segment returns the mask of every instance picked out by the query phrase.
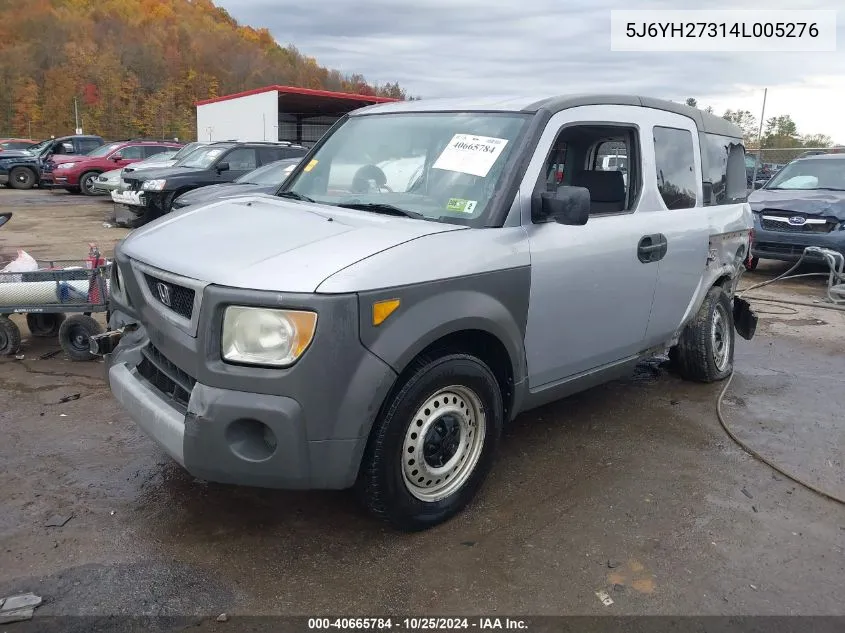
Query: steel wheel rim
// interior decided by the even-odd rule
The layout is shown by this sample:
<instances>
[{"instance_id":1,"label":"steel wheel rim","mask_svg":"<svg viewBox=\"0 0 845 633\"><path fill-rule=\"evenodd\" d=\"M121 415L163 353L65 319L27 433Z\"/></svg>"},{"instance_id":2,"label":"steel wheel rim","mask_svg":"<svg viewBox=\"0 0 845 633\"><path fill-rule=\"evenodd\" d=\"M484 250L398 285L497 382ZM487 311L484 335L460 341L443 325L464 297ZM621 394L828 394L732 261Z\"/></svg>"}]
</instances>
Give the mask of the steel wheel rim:
<instances>
[{"instance_id":1,"label":"steel wheel rim","mask_svg":"<svg viewBox=\"0 0 845 633\"><path fill-rule=\"evenodd\" d=\"M480 398L473 390L463 386L454 385L442 389L427 398L414 415L406 432L402 448L402 472L405 485L410 494L422 501L432 503L447 498L464 486L475 470L483 450L486 432L486 415Z\"/></svg>"},{"instance_id":2,"label":"steel wheel rim","mask_svg":"<svg viewBox=\"0 0 845 633\"><path fill-rule=\"evenodd\" d=\"M27 171L23 170L18 172L16 176L17 182L24 184L29 182L30 176Z\"/></svg>"},{"instance_id":3,"label":"steel wheel rim","mask_svg":"<svg viewBox=\"0 0 845 633\"><path fill-rule=\"evenodd\" d=\"M88 333L82 326L72 326L68 333L68 339L71 346L78 351L85 351L89 350Z\"/></svg>"},{"instance_id":4,"label":"steel wheel rim","mask_svg":"<svg viewBox=\"0 0 845 633\"><path fill-rule=\"evenodd\" d=\"M711 341L713 349L713 359L718 371L724 371L729 363L731 341L729 327L729 321L726 310L723 305L717 305L714 313L714 317L711 326Z\"/></svg>"}]
</instances>

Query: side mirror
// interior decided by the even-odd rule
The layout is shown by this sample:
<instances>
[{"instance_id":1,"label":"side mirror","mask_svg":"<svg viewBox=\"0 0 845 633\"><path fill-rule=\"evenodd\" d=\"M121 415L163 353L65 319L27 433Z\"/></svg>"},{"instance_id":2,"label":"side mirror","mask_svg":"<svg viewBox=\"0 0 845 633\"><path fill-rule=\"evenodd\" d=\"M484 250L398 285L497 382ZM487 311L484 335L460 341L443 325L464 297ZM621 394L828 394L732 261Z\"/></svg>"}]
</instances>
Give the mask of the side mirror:
<instances>
[{"instance_id":1,"label":"side mirror","mask_svg":"<svg viewBox=\"0 0 845 633\"><path fill-rule=\"evenodd\" d=\"M6 213L0 214L0 228L10 220L12 216L12 212L8 212Z\"/></svg>"},{"instance_id":2,"label":"side mirror","mask_svg":"<svg viewBox=\"0 0 845 633\"><path fill-rule=\"evenodd\" d=\"M216 170L219 173L230 170L230 166L228 162L222 162L217 165Z\"/></svg>"},{"instance_id":3,"label":"side mirror","mask_svg":"<svg viewBox=\"0 0 845 633\"><path fill-rule=\"evenodd\" d=\"M122 154L118 152L111 156L111 160L116 162L122 160L123 158Z\"/></svg>"},{"instance_id":4,"label":"side mirror","mask_svg":"<svg viewBox=\"0 0 845 633\"><path fill-rule=\"evenodd\" d=\"M554 193L544 192L535 197L532 203L532 215L553 220L558 223L566 225L583 225L587 223L591 207L589 190L583 187L565 186L559 186Z\"/></svg>"}]
</instances>

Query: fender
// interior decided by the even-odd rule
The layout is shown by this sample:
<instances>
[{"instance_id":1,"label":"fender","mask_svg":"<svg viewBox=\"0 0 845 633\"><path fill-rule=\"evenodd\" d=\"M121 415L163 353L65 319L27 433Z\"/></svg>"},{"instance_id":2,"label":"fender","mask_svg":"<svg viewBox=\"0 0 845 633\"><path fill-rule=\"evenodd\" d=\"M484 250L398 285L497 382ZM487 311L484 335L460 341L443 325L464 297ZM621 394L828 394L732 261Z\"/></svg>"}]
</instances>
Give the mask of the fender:
<instances>
[{"instance_id":1,"label":"fender","mask_svg":"<svg viewBox=\"0 0 845 633\"><path fill-rule=\"evenodd\" d=\"M400 374L421 351L442 337L462 331L477 330L490 334L501 342L509 356L515 386L525 380L524 338L527 319L530 284L530 266L524 266L462 277L367 292L359 294L360 333L362 343L373 353ZM399 299L400 305L380 326L373 325L373 304L377 301Z\"/></svg>"}]
</instances>

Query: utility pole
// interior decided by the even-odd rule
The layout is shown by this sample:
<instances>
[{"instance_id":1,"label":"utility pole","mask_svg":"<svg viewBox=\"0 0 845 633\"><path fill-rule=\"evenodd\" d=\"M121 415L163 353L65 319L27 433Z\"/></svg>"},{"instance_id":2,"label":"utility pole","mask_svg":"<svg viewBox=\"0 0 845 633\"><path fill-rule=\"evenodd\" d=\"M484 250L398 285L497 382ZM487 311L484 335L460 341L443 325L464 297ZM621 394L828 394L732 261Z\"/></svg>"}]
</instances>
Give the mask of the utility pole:
<instances>
[{"instance_id":1,"label":"utility pole","mask_svg":"<svg viewBox=\"0 0 845 633\"><path fill-rule=\"evenodd\" d=\"M754 188L758 167L762 160L762 135L765 111L767 92L767 87L764 91L763 103L762 108L758 133L758 149L752 176L751 189L754 190Z\"/></svg>"},{"instance_id":2,"label":"utility pole","mask_svg":"<svg viewBox=\"0 0 845 633\"><path fill-rule=\"evenodd\" d=\"M79 123L78 106L77 99L75 96L73 100L74 102L75 128L76 129L75 133L79 135L83 133Z\"/></svg>"}]
</instances>

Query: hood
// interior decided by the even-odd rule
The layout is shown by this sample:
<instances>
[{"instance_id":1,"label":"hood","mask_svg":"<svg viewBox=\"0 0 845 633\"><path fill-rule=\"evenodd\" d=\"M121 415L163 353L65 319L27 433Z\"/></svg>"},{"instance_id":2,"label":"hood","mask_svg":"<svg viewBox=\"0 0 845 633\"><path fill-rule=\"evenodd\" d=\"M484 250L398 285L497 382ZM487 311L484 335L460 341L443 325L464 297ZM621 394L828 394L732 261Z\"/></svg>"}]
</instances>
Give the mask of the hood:
<instances>
[{"instance_id":1,"label":"hood","mask_svg":"<svg viewBox=\"0 0 845 633\"><path fill-rule=\"evenodd\" d=\"M803 190L775 190L759 189L749 195L748 201L754 211L765 209L778 210L786 212L829 217L834 217L840 220L845 220L845 191Z\"/></svg>"},{"instance_id":2,"label":"hood","mask_svg":"<svg viewBox=\"0 0 845 633\"><path fill-rule=\"evenodd\" d=\"M172 160L163 161L154 163L145 163L141 161L132 164L124 168L127 174L136 171L155 169L163 169L171 167L177 162Z\"/></svg>"},{"instance_id":3,"label":"hood","mask_svg":"<svg viewBox=\"0 0 845 633\"><path fill-rule=\"evenodd\" d=\"M142 169L135 171L124 171L124 180L145 180L164 179L188 175L206 170L194 168L180 167L163 167L157 166L154 168Z\"/></svg>"},{"instance_id":4,"label":"hood","mask_svg":"<svg viewBox=\"0 0 845 633\"><path fill-rule=\"evenodd\" d=\"M15 158L26 158L37 159L37 155L32 153L21 150L4 150L0 152L0 159Z\"/></svg>"},{"instance_id":5,"label":"hood","mask_svg":"<svg viewBox=\"0 0 845 633\"><path fill-rule=\"evenodd\" d=\"M279 188L279 185L262 185L252 184L222 183L198 188L187 192L177 198L179 204L182 206L213 202L219 199L237 196L273 193Z\"/></svg>"},{"instance_id":6,"label":"hood","mask_svg":"<svg viewBox=\"0 0 845 633\"><path fill-rule=\"evenodd\" d=\"M261 196L248 196L169 214L132 232L122 243L120 250L129 257L165 271L219 285L260 290L311 293L332 274L373 255L412 240L443 232L468 229L463 226L383 215Z\"/></svg>"},{"instance_id":7,"label":"hood","mask_svg":"<svg viewBox=\"0 0 845 633\"><path fill-rule=\"evenodd\" d=\"M55 155L50 158L49 161L55 164L59 164L71 162L79 162L83 160L87 160L91 158L85 155L67 154L62 154L60 155Z\"/></svg>"}]
</instances>

